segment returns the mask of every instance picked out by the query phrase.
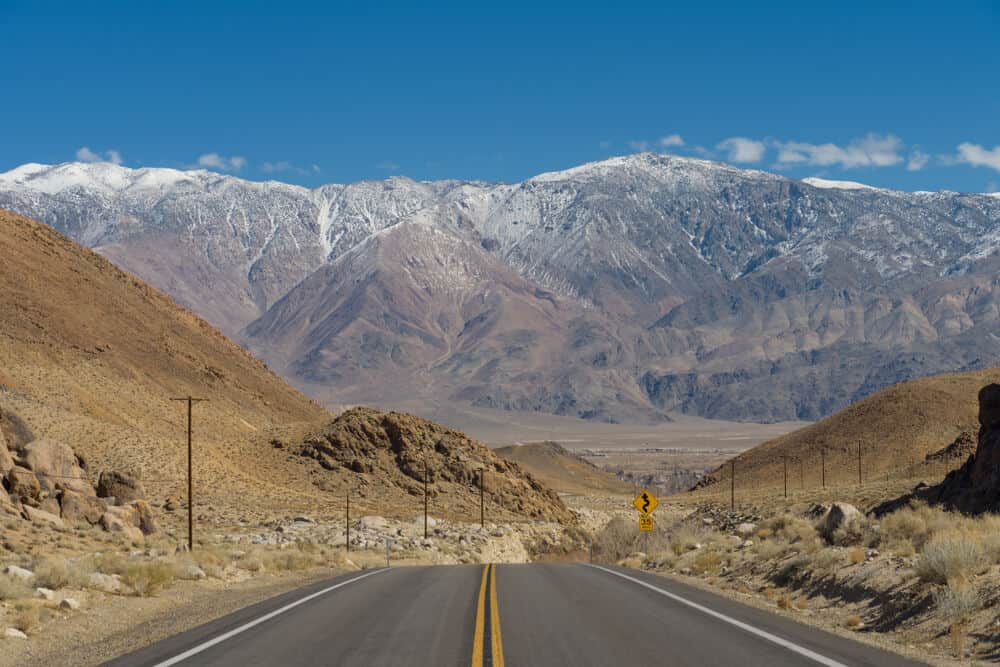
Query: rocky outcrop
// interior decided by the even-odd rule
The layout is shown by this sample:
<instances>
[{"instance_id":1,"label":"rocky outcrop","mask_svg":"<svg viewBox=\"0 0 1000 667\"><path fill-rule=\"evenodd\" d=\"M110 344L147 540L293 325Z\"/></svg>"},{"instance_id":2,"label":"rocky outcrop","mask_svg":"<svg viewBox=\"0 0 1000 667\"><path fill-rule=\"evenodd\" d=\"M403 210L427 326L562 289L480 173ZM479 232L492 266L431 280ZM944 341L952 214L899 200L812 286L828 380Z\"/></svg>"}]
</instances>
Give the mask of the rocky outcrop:
<instances>
[{"instance_id":1,"label":"rocky outcrop","mask_svg":"<svg viewBox=\"0 0 1000 667\"><path fill-rule=\"evenodd\" d=\"M867 523L865 515L855 507L847 503L835 502L828 509L817 524L817 530L829 544L845 544L854 542L856 538L860 536Z\"/></svg>"},{"instance_id":2,"label":"rocky outcrop","mask_svg":"<svg viewBox=\"0 0 1000 667\"><path fill-rule=\"evenodd\" d=\"M123 505L138 500L146 499L146 492L140 480L134 475L118 471L103 471L100 475L97 487L97 496L103 498L113 498L117 503Z\"/></svg>"},{"instance_id":3,"label":"rocky outcrop","mask_svg":"<svg viewBox=\"0 0 1000 667\"><path fill-rule=\"evenodd\" d=\"M73 450L68 444L46 438L33 441L23 447L22 456L25 465L34 472L43 490L54 496L57 491L69 490L88 495L94 495L94 489Z\"/></svg>"},{"instance_id":4,"label":"rocky outcrop","mask_svg":"<svg viewBox=\"0 0 1000 667\"><path fill-rule=\"evenodd\" d=\"M971 513L992 512L1000 510L1000 384L989 384L979 391L979 418L980 426L976 450L961 468L950 473L941 484L928 490L925 495L931 501L941 503L962 511Z\"/></svg>"},{"instance_id":5,"label":"rocky outcrop","mask_svg":"<svg viewBox=\"0 0 1000 667\"><path fill-rule=\"evenodd\" d=\"M41 499L42 488L38 479L32 471L24 467L17 465L8 472L6 479L7 492L13 500L24 505L37 506Z\"/></svg>"}]
</instances>

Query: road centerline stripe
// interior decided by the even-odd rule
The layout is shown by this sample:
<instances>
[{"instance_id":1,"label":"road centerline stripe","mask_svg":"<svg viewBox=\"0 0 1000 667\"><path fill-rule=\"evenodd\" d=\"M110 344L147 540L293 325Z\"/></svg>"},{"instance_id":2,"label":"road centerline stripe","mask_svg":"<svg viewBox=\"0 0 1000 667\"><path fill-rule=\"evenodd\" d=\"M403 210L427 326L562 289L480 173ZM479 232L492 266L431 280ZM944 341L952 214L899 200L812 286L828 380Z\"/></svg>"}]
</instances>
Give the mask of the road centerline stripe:
<instances>
[{"instance_id":1,"label":"road centerline stripe","mask_svg":"<svg viewBox=\"0 0 1000 667\"><path fill-rule=\"evenodd\" d=\"M169 667L177 664L233 637L269 620L289 611L307 602L347 585L388 570L384 568L376 570L328 587L297 600L203 643L173 657L156 664L155 667Z\"/></svg>"},{"instance_id":2,"label":"road centerline stripe","mask_svg":"<svg viewBox=\"0 0 1000 667\"><path fill-rule=\"evenodd\" d=\"M491 645L492 667L504 667L504 662L501 631L498 602L496 583L496 574L497 566L493 563L491 571L490 593Z\"/></svg>"},{"instance_id":3,"label":"road centerline stripe","mask_svg":"<svg viewBox=\"0 0 1000 667\"><path fill-rule=\"evenodd\" d=\"M483 667L484 661L485 607L487 583L490 569L490 565L484 566L477 602L477 607L471 663L472 667Z\"/></svg>"},{"instance_id":4,"label":"road centerline stripe","mask_svg":"<svg viewBox=\"0 0 1000 667\"><path fill-rule=\"evenodd\" d=\"M584 564L590 567L603 571L634 583L665 596L674 601L741 629L765 640L808 658L827 667L847 667L846 665L771 633L716 611L710 608L623 573L596 564Z\"/></svg>"}]
</instances>

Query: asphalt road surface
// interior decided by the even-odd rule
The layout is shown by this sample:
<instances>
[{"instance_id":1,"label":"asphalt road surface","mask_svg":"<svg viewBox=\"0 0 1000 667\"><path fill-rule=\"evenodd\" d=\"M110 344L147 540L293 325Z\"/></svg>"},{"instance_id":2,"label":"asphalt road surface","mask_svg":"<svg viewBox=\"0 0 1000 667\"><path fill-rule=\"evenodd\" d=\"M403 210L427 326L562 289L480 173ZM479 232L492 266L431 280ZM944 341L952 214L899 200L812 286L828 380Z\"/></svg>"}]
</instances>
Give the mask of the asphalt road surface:
<instances>
[{"instance_id":1,"label":"asphalt road surface","mask_svg":"<svg viewBox=\"0 0 1000 667\"><path fill-rule=\"evenodd\" d=\"M527 565L402 567L354 573L273 598L108 663L120 667L185 665L255 666L356 665L478 666L565 665L693 666L864 665L894 667L918 663L683 584L630 570L581 564L533 564Z\"/></svg>"}]
</instances>

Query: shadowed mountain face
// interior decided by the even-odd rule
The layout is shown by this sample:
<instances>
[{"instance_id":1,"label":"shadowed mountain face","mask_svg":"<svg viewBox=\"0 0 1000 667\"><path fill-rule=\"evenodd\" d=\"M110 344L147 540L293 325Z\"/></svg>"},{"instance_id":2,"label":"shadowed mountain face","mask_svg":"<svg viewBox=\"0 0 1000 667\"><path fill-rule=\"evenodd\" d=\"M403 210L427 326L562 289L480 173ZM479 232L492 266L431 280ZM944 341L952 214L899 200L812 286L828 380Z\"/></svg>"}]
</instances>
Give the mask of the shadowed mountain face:
<instances>
[{"instance_id":1,"label":"shadowed mountain face","mask_svg":"<svg viewBox=\"0 0 1000 667\"><path fill-rule=\"evenodd\" d=\"M995 196L846 189L687 158L642 154L599 162L513 184L448 182L420 183L401 178L308 190L277 183L252 183L216 174L97 165L27 165L0 176L0 205L38 218L93 247L166 291L240 340L302 388L329 402L441 400L610 420L660 419L675 410L716 418L768 420L816 419L893 382L940 372L990 366L1000 358L1000 340L992 333L1000 316L1000 199Z\"/></svg>"}]
</instances>

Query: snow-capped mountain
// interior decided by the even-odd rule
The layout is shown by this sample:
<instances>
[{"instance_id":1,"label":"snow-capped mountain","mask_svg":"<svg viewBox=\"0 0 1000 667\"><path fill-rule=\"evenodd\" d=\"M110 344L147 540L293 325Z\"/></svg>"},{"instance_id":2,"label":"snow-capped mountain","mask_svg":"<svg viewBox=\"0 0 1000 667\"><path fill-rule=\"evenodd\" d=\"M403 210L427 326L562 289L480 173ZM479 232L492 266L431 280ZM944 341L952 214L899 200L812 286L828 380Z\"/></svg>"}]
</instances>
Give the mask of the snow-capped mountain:
<instances>
[{"instance_id":1,"label":"snow-capped mountain","mask_svg":"<svg viewBox=\"0 0 1000 667\"><path fill-rule=\"evenodd\" d=\"M661 417L669 410L686 410L707 416L758 419L816 418L890 382L925 374L998 363L1000 342L992 333L999 318L1000 199L994 195L898 192L845 181L797 180L696 159L638 153L507 184L453 181L421 182L398 178L308 189L276 182L253 182L205 171L127 168L109 164L24 165L0 175L0 206L46 222L164 290L238 339L314 394L329 400L377 400L384 395L451 399L492 406L614 419Z\"/></svg>"}]
</instances>

